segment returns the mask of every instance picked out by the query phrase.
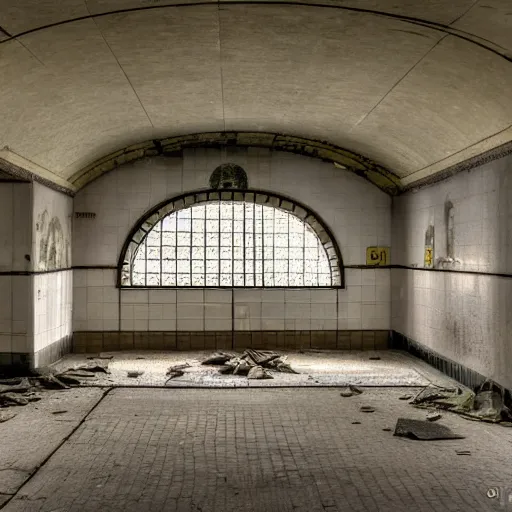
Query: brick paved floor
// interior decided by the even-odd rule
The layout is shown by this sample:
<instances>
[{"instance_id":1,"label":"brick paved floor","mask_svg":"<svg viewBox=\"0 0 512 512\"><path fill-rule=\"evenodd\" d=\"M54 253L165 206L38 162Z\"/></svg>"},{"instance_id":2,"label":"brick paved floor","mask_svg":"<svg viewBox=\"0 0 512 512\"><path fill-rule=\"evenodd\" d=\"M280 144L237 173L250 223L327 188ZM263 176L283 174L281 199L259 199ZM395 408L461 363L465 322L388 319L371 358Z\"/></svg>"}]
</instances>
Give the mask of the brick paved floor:
<instances>
[{"instance_id":1,"label":"brick paved floor","mask_svg":"<svg viewBox=\"0 0 512 512\"><path fill-rule=\"evenodd\" d=\"M407 390L398 388L366 388L362 396L341 398L338 389L249 389L227 390L161 389L116 389L109 393L72 436L18 493L4 510L8 512L165 511L209 512L252 511L306 512L327 511L483 511L504 510L497 501L485 497L489 487L512 487L512 429L465 420L455 415L445 413L441 422L467 437L462 440L423 442L395 437L381 428L394 427L397 417L424 418L426 413L397 399ZM374 405L376 412L369 414L359 412L360 405ZM471 456L457 456L455 450L471 450Z\"/></svg>"}]
</instances>

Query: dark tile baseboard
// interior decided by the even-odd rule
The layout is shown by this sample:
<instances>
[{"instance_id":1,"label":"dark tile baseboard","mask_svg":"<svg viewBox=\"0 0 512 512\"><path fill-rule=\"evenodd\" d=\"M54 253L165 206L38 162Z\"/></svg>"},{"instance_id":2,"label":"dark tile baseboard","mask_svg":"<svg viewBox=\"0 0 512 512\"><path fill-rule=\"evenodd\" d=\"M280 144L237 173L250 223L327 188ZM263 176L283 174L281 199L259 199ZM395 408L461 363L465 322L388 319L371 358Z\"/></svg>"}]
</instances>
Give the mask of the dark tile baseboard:
<instances>
[{"instance_id":1,"label":"dark tile baseboard","mask_svg":"<svg viewBox=\"0 0 512 512\"><path fill-rule=\"evenodd\" d=\"M0 374L8 377L27 374L31 367L32 357L30 353L20 353L0 352Z\"/></svg>"},{"instance_id":2,"label":"dark tile baseboard","mask_svg":"<svg viewBox=\"0 0 512 512\"><path fill-rule=\"evenodd\" d=\"M456 380L467 387L474 389L478 388L487 378L483 375L443 356L418 342L396 331L391 331L390 346L392 349L403 350L426 362L444 374Z\"/></svg>"},{"instance_id":3,"label":"dark tile baseboard","mask_svg":"<svg viewBox=\"0 0 512 512\"><path fill-rule=\"evenodd\" d=\"M129 350L192 350L231 349L242 350L246 348L293 350L304 349L379 350L389 348L390 332L386 330L356 331L334 331L234 331L158 332L123 331L75 332L73 336L72 351L76 353L94 353L104 351Z\"/></svg>"}]
</instances>

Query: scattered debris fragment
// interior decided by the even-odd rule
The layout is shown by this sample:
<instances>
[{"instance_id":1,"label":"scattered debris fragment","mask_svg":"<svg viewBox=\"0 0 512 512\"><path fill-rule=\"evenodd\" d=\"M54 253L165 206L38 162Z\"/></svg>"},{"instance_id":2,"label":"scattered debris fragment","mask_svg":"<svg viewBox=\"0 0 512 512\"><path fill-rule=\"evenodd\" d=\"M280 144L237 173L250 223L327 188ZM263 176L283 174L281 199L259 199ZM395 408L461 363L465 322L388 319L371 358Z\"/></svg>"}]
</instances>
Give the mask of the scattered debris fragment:
<instances>
[{"instance_id":1,"label":"scattered debris fragment","mask_svg":"<svg viewBox=\"0 0 512 512\"><path fill-rule=\"evenodd\" d=\"M381 430L388 432L392 431L392 429L387 427L385 428L384 428Z\"/></svg>"},{"instance_id":2,"label":"scattered debris fragment","mask_svg":"<svg viewBox=\"0 0 512 512\"><path fill-rule=\"evenodd\" d=\"M132 378L137 378L142 375L143 375L144 372L142 371L128 371L127 373L127 377Z\"/></svg>"},{"instance_id":3,"label":"scattered debris fragment","mask_svg":"<svg viewBox=\"0 0 512 512\"><path fill-rule=\"evenodd\" d=\"M370 413L376 412L375 411L375 409L373 407L369 406L361 406L360 409L361 412Z\"/></svg>"},{"instance_id":4,"label":"scattered debris fragment","mask_svg":"<svg viewBox=\"0 0 512 512\"><path fill-rule=\"evenodd\" d=\"M261 366L253 366L248 373L247 378L250 379L271 379L273 378L266 369Z\"/></svg>"},{"instance_id":5,"label":"scattered debris fragment","mask_svg":"<svg viewBox=\"0 0 512 512\"><path fill-rule=\"evenodd\" d=\"M0 411L0 423L3 423L15 417L16 415L16 413L14 413L6 411Z\"/></svg>"},{"instance_id":6,"label":"scattered debris fragment","mask_svg":"<svg viewBox=\"0 0 512 512\"><path fill-rule=\"evenodd\" d=\"M381 357L377 356L371 356L370 355L369 360L381 360Z\"/></svg>"},{"instance_id":7,"label":"scattered debris fragment","mask_svg":"<svg viewBox=\"0 0 512 512\"><path fill-rule=\"evenodd\" d=\"M361 424L361 422L357 421L353 421L352 424L356 425L357 424Z\"/></svg>"},{"instance_id":8,"label":"scattered debris fragment","mask_svg":"<svg viewBox=\"0 0 512 512\"><path fill-rule=\"evenodd\" d=\"M135 359L139 360L143 360L147 358L143 356L142 356L140 356Z\"/></svg>"},{"instance_id":9,"label":"scattered debris fragment","mask_svg":"<svg viewBox=\"0 0 512 512\"><path fill-rule=\"evenodd\" d=\"M233 354L229 354L224 352L217 352L212 355L207 358L208 359L203 360L201 364L206 365L223 365L233 357Z\"/></svg>"},{"instance_id":10,"label":"scattered debris fragment","mask_svg":"<svg viewBox=\"0 0 512 512\"><path fill-rule=\"evenodd\" d=\"M462 386L458 386L454 388L444 388L430 385L423 389L414 399L411 403L416 407L423 408L430 408L434 407L438 409L449 410L469 419L495 423L512 422L512 412L509 405L505 404L508 399L505 389L492 381L486 380L475 393L470 389Z\"/></svg>"},{"instance_id":11,"label":"scattered debris fragment","mask_svg":"<svg viewBox=\"0 0 512 512\"><path fill-rule=\"evenodd\" d=\"M58 411L53 411L52 414L57 415L63 414L69 412L66 410L56 410Z\"/></svg>"},{"instance_id":12,"label":"scattered debris fragment","mask_svg":"<svg viewBox=\"0 0 512 512\"><path fill-rule=\"evenodd\" d=\"M166 375L168 378L164 384L165 385L172 379L183 376L185 372L184 373L184 369L189 368L191 365L188 363L183 363L185 364L180 364L172 366L167 370Z\"/></svg>"},{"instance_id":13,"label":"scattered debris fragment","mask_svg":"<svg viewBox=\"0 0 512 512\"><path fill-rule=\"evenodd\" d=\"M82 365L75 368L71 369L72 371L81 370L94 373L102 373L109 374L110 372L108 369L108 363L105 365L96 364L90 363L91 364Z\"/></svg>"},{"instance_id":14,"label":"scattered debris fragment","mask_svg":"<svg viewBox=\"0 0 512 512\"><path fill-rule=\"evenodd\" d=\"M410 395L406 394L408 395L403 395L399 397L399 400L409 400L413 398L413 395Z\"/></svg>"},{"instance_id":15,"label":"scattered debris fragment","mask_svg":"<svg viewBox=\"0 0 512 512\"><path fill-rule=\"evenodd\" d=\"M362 394L362 390L361 390L355 386L351 385L350 385L341 389L340 396L345 397L349 397Z\"/></svg>"},{"instance_id":16,"label":"scattered debris fragment","mask_svg":"<svg viewBox=\"0 0 512 512\"><path fill-rule=\"evenodd\" d=\"M468 450L456 450L456 454L459 455L471 455L471 452Z\"/></svg>"},{"instance_id":17,"label":"scattered debris fragment","mask_svg":"<svg viewBox=\"0 0 512 512\"><path fill-rule=\"evenodd\" d=\"M442 418L442 415L436 412L431 412L426 416L427 421L433 422L438 420Z\"/></svg>"},{"instance_id":18,"label":"scattered debris fragment","mask_svg":"<svg viewBox=\"0 0 512 512\"><path fill-rule=\"evenodd\" d=\"M452 439L464 439L464 436L453 433L449 428L443 425L426 421L403 418L399 418L397 421L394 434L396 436L406 437L417 440L429 440Z\"/></svg>"}]
</instances>

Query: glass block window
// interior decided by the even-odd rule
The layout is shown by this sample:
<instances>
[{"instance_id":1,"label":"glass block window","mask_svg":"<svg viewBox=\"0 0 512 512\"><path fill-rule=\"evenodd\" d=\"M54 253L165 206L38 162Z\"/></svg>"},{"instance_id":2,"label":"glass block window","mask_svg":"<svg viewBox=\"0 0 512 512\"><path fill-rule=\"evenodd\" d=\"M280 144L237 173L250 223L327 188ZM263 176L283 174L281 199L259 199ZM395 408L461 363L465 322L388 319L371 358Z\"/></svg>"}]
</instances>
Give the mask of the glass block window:
<instances>
[{"instance_id":1,"label":"glass block window","mask_svg":"<svg viewBox=\"0 0 512 512\"><path fill-rule=\"evenodd\" d=\"M289 212L271 205L252 202L220 200L192 205L170 213L158 220L143 239L134 252L129 285L148 287L170 286L186 287L308 287L337 285L333 278L328 253L319 237L308 223Z\"/></svg>"}]
</instances>

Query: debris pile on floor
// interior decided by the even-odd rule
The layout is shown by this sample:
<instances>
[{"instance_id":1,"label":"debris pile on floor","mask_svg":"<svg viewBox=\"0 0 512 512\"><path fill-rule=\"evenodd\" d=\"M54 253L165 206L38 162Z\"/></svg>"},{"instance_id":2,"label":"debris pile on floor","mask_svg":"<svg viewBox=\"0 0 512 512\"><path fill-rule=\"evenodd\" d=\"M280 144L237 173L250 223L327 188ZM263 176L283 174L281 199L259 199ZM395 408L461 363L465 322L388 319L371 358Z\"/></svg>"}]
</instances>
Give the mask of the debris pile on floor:
<instances>
[{"instance_id":1,"label":"debris pile on floor","mask_svg":"<svg viewBox=\"0 0 512 512\"><path fill-rule=\"evenodd\" d=\"M343 387L340 392L340 396L345 397L349 397L362 394L362 390L355 386L351 385L345 387Z\"/></svg>"},{"instance_id":2,"label":"debris pile on floor","mask_svg":"<svg viewBox=\"0 0 512 512\"><path fill-rule=\"evenodd\" d=\"M512 412L509 405L505 403L510 399L506 395L506 391L500 386L489 380L483 383L475 393L471 389L460 386L453 388L442 388L431 385L425 388L412 400L411 404L416 407L421 408L432 408L446 410L456 413L468 419L478 420L488 422L509 424L512 420Z\"/></svg>"},{"instance_id":3,"label":"debris pile on floor","mask_svg":"<svg viewBox=\"0 0 512 512\"><path fill-rule=\"evenodd\" d=\"M406 437L417 440L430 440L453 439L464 439L464 436L453 433L448 427L427 421L403 418L398 418L394 434L396 436Z\"/></svg>"},{"instance_id":4,"label":"debris pile on floor","mask_svg":"<svg viewBox=\"0 0 512 512\"><path fill-rule=\"evenodd\" d=\"M271 351L262 351L250 349L246 349L241 356L226 352L218 352L202 361L202 365L215 365L220 366L219 371L222 374L243 375L250 379L273 379L270 371L274 371L284 373L297 373L286 361L286 356L282 356L275 352Z\"/></svg>"},{"instance_id":5,"label":"debris pile on floor","mask_svg":"<svg viewBox=\"0 0 512 512\"><path fill-rule=\"evenodd\" d=\"M67 369L60 373L40 372L32 372L30 376L18 377L6 379L0 379L0 408L15 406L23 406L29 403L41 400L41 396L38 393L46 389L54 390L67 389L71 386L79 386L85 381L89 381L97 378L97 374L108 374L108 364L100 364L92 362L87 364Z\"/></svg>"}]
</instances>

